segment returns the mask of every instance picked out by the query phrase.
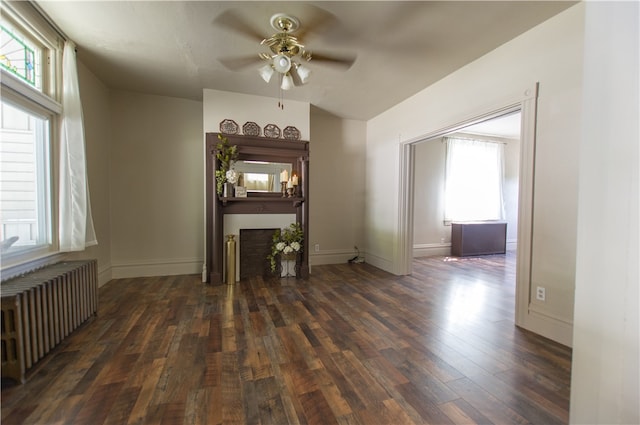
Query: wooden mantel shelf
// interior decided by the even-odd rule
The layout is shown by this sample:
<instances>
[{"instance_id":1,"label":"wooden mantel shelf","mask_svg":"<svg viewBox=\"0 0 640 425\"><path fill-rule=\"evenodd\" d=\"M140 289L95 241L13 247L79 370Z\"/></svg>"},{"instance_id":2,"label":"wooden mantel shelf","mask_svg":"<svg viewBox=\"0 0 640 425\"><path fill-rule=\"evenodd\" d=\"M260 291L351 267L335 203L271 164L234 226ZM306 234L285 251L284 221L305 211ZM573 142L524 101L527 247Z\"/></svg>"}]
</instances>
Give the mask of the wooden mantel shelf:
<instances>
[{"instance_id":1,"label":"wooden mantel shelf","mask_svg":"<svg viewBox=\"0 0 640 425\"><path fill-rule=\"evenodd\" d=\"M225 206L229 203L237 202L244 203L244 202L251 203L292 203L293 207L298 207L304 202L304 198L300 197L235 197L218 197L223 206Z\"/></svg>"}]
</instances>

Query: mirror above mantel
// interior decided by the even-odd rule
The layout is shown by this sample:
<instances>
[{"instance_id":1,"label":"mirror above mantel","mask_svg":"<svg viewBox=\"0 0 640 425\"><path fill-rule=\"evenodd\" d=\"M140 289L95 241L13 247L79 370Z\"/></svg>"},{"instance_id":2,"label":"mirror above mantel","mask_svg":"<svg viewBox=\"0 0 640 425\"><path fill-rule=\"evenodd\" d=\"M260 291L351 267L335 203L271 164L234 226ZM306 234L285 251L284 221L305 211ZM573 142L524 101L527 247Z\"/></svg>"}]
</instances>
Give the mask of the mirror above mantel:
<instances>
[{"instance_id":1,"label":"mirror above mantel","mask_svg":"<svg viewBox=\"0 0 640 425\"><path fill-rule=\"evenodd\" d=\"M293 167L292 163L284 163L263 161L247 160L237 160L232 167L238 174L238 185L246 188L247 192L270 193L281 191L281 182L282 172L286 171L288 176L292 175Z\"/></svg>"}]
</instances>

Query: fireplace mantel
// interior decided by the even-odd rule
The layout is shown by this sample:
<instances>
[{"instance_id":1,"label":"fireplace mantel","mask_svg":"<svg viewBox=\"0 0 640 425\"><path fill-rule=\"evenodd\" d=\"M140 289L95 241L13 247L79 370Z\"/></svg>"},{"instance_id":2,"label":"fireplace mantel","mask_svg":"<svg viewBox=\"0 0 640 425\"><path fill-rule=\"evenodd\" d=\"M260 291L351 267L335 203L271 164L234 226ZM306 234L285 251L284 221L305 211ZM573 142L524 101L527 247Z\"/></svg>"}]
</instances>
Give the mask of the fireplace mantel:
<instances>
[{"instance_id":1,"label":"fireplace mantel","mask_svg":"<svg viewBox=\"0 0 640 425\"><path fill-rule=\"evenodd\" d=\"M219 197L216 192L215 171L219 165L216 155L216 147L219 142L218 133L206 133L206 170L205 175L206 197L206 244L205 263L206 271L204 275L208 283L217 284L223 283L223 263L224 239L223 230L224 216L228 214L295 214L296 220L302 227L304 234L303 250L296 266L299 277L306 278L309 273L308 237L309 161L309 142L248 136L223 134L228 140L229 145L236 145L238 149L238 160L289 163L299 176L299 187L295 197L287 198L278 193L268 193L250 192L247 197Z\"/></svg>"}]
</instances>

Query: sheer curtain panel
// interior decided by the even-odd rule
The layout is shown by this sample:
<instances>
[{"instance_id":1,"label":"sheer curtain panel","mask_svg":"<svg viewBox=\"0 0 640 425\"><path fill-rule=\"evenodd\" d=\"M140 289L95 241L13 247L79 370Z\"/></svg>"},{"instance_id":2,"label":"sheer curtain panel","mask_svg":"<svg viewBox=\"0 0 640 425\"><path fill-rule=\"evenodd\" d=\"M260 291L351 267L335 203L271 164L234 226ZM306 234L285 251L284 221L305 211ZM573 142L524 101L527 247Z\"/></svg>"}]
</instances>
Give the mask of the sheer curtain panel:
<instances>
[{"instance_id":1,"label":"sheer curtain panel","mask_svg":"<svg viewBox=\"0 0 640 425\"><path fill-rule=\"evenodd\" d=\"M67 41L64 46L63 57L63 79L62 98L63 112L61 122L60 150L59 219L59 248L61 252L79 251L97 243L91 212L87 173L83 117L79 89L75 47L73 42Z\"/></svg>"}]
</instances>

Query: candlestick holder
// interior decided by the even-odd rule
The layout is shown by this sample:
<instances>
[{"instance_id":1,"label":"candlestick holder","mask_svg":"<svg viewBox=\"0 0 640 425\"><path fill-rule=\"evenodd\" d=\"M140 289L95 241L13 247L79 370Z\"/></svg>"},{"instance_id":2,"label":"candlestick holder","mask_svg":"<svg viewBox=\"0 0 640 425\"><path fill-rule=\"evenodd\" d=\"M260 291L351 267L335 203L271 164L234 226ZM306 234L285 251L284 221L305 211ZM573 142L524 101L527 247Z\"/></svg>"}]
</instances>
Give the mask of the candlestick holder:
<instances>
[{"instance_id":1,"label":"candlestick holder","mask_svg":"<svg viewBox=\"0 0 640 425\"><path fill-rule=\"evenodd\" d=\"M294 197L295 193L295 187L289 187L291 188L287 188L287 193L289 198Z\"/></svg>"},{"instance_id":2,"label":"candlestick holder","mask_svg":"<svg viewBox=\"0 0 640 425\"><path fill-rule=\"evenodd\" d=\"M281 184L281 190L282 196L283 198L287 197L287 183L286 181L282 181Z\"/></svg>"}]
</instances>

